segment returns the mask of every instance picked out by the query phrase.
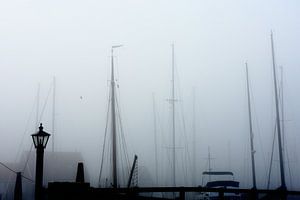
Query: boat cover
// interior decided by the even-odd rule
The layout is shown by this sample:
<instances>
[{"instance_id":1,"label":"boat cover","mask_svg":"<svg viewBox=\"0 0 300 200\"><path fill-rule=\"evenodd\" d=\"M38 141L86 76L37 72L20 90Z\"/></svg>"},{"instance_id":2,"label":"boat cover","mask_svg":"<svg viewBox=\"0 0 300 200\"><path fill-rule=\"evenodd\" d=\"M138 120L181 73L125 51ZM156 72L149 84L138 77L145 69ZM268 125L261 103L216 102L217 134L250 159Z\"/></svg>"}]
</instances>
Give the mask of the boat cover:
<instances>
[{"instance_id":1,"label":"boat cover","mask_svg":"<svg viewBox=\"0 0 300 200\"><path fill-rule=\"evenodd\" d=\"M239 182L235 181L211 181L207 183L206 186L207 187L211 187L209 188L214 187L234 187L238 188L239 186Z\"/></svg>"},{"instance_id":2,"label":"boat cover","mask_svg":"<svg viewBox=\"0 0 300 200\"><path fill-rule=\"evenodd\" d=\"M229 175L233 176L233 173L229 171L213 171L211 172L205 171L201 174L206 175Z\"/></svg>"}]
</instances>

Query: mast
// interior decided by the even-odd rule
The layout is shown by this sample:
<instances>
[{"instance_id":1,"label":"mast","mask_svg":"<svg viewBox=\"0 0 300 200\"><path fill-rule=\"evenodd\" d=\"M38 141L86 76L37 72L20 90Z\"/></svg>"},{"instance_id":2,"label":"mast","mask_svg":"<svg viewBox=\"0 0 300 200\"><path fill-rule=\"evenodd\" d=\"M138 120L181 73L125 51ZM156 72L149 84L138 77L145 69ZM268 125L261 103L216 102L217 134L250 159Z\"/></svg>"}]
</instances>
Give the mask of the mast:
<instances>
[{"instance_id":1,"label":"mast","mask_svg":"<svg viewBox=\"0 0 300 200\"><path fill-rule=\"evenodd\" d=\"M210 152L210 148L208 145L208 170L210 173L212 169L211 166L211 158L212 160ZM211 176L209 173L209 183L211 180Z\"/></svg>"},{"instance_id":2,"label":"mast","mask_svg":"<svg viewBox=\"0 0 300 200\"><path fill-rule=\"evenodd\" d=\"M35 129L39 130L38 129L39 125L39 119L40 121L39 116L39 111L40 97L40 83L38 83L37 91L37 95L36 97L37 101L36 106L36 120Z\"/></svg>"},{"instance_id":3,"label":"mast","mask_svg":"<svg viewBox=\"0 0 300 200\"><path fill-rule=\"evenodd\" d=\"M276 71L275 66L276 68L275 60L274 45L273 38L273 34L271 31L271 46L272 56L273 74L274 85L275 95L276 113L276 121L278 138L279 154L280 165L281 181L281 187L282 189L286 189L285 176L284 172L283 155L282 145L281 136L280 117L279 111L278 94L277 80Z\"/></svg>"},{"instance_id":4,"label":"mast","mask_svg":"<svg viewBox=\"0 0 300 200\"><path fill-rule=\"evenodd\" d=\"M111 113L112 113L111 117L112 135L112 147L113 169L112 173L113 181L113 188L117 188L118 186L117 164L117 145L116 126L116 118L115 99L115 87L114 68L113 49L116 48L121 47L121 45L117 45L119 46L112 46L111 51Z\"/></svg>"},{"instance_id":5,"label":"mast","mask_svg":"<svg viewBox=\"0 0 300 200\"><path fill-rule=\"evenodd\" d=\"M281 84L280 88L281 104L281 114L282 130L282 142L283 150L282 148L283 154L284 155L285 138L285 123L284 102L284 94L283 79L283 68L282 66L280 67L281 73Z\"/></svg>"},{"instance_id":6,"label":"mast","mask_svg":"<svg viewBox=\"0 0 300 200\"><path fill-rule=\"evenodd\" d=\"M248 66L247 62L245 63L246 69L246 73L247 87L248 105L248 110L249 118L248 116L249 122L249 131L250 137L251 155L252 173L253 189L256 189L256 181L255 164L255 159L254 155L255 153L253 141L254 137L252 125L252 118L250 96L249 78L248 70Z\"/></svg>"},{"instance_id":7,"label":"mast","mask_svg":"<svg viewBox=\"0 0 300 200\"><path fill-rule=\"evenodd\" d=\"M54 75L53 80L53 97L52 104L53 102L52 107L52 152L54 152L55 144L55 139L54 141L55 137L54 139L55 133L54 135L55 131L55 117L56 101L56 78Z\"/></svg>"},{"instance_id":8,"label":"mast","mask_svg":"<svg viewBox=\"0 0 300 200\"><path fill-rule=\"evenodd\" d=\"M175 136L175 69L174 52L174 44L172 44L172 95L171 101L172 107L172 147L173 153L172 151L173 171L173 185L175 188L176 184L176 153L175 144L176 140Z\"/></svg>"},{"instance_id":9,"label":"mast","mask_svg":"<svg viewBox=\"0 0 300 200\"><path fill-rule=\"evenodd\" d=\"M156 110L155 99L155 95L156 94L152 93L153 103L153 108L154 124L154 136L155 152L155 167L156 183L156 188L158 185L158 159L157 144L157 127Z\"/></svg>"},{"instance_id":10,"label":"mast","mask_svg":"<svg viewBox=\"0 0 300 200\"><path fill-rule=\"evenodd\" d=\"M193 89L193 165L192 169L193 179L193 185L196 186L196 176L197 178L196 171L196 110L195 112L196 107L195 103L196 97L195 86Z\"/></svg>"}]
</instances>

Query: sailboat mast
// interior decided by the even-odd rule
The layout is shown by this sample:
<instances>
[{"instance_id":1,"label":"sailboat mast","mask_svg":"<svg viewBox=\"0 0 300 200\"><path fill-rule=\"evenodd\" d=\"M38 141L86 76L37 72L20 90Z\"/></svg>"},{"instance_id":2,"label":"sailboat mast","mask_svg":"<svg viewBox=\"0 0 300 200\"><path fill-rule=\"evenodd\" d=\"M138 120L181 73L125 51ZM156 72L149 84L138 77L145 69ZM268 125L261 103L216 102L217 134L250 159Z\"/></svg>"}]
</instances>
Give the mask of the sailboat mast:
<instances>
[{"instance_id":1,"label":"sailboat mast","mask_svg":"<svg viewBox=\"0 0 300 200\"><path fill-rule=\"evenodd\" d=\"M211 157L210 148L208 145L208 170L210 173L212 169L211 166ZM209 183L211 180L211 176L209 172Z\"/></svg>"},{"instance_id":2,"label":"sailboat mast","mask_svg":"<svg viewBox=\"0 0 300 200\"><path fill-rule=\"evenodd\" d=\"M272 56L273 74L274 85L275 93L276 114L276 121L278 138L279 152L280 167L281 179L281 187L282 189L286 189L285 176L284 172L283 155L282 145L281 136L280 117L279 112L278 93L277 88L278 90L277 83L276 72L275 65L276 67L275 60L274 45L273 38L273 34L271 31L271 44Z\"/></svg>"},{"instance_id":3,"label":"sailboat mast","mask_svg":"<svg viewBox=\"0 0 300 200\"><path fill-rule=\"evenodd\" d=\"M38 129L39 125L39 119L40 121L39 116L39 111L40 97L40 83L38 83L37 92L36 100L37 98L36 105L36 120L35 129Z\"/></svg>"},{"instance_id":4,"label":"sailboat mast","mask_svg":"<svg viewBox=\"0 0 300 200\"><path fill-rule=\"evenodd\" d=\"M280 88L281 104L281 114L282 130L282 137L283 155L284 155L285 139L285 117L284 113L285 115L284 108L284 93L283 76L283 68L282 66L280 67L281 73L281 84Z\"/></svg>"},{"instance_id":5,"label":"sailboat mast","mask_svg":"<svg viewBox=\"0 0 300 200\"><path fill-rule=\"evenodd\" d=\"M55 118L56 102L56 78L54 75L53 80L53 93L52 108L52 152L54 152L55 144Z\"/></svg>"},{"instance_id":6,"label":"sailboat mast","mask_svg":"<svg viewBox=\"0 0 300 200\"><path fill-rule=\"evenodd\" d=\"M173 152L172 153L173 159L172 157L173 165L173 185L175 188L176 184L176 153L175 144L176 140L175 135L175 69L174 52L174 44L172 44L172 97L171 101L172 105L172 148Z\"/></svg>"},{"instance_id":7,"label":"sailboat mast","mask_svg":"<svg viewBox=\"0 0 300 200\"><path fill-rule=\"evenodd\" d=\"M256 189L256 181L255 164L255 159L254 155L255 153L253 141L254 137L252 125L252 118L251 105L250 92L249 81L248 66L247 62L245 63L246 69L246 73L247 87L248 105L248 110L249 118L248 116L249 121L249 125L250 131L249 130L250 136L251 154L252 172L253 189Z\"/></svg>"},{"instance_id":8,"label":"sailboat mast","mask_svg":"<svg viewBox=\"0 0 300 200\"><path fill-rule=\"evenodd\" d=\"M196 91L194 86L193 91L193 165L192 169L193 179L193 185L196 186L196 176L197 178L196 171L196 109L195 111L196 107L196 102L195 104L196 98Z\"/></svg>"},{"instance_id":9,"label":"sailboat mast","mask_svg":"<svg viewBox=\"0 0 300 200\"><path fill-rule=\"evenodd\" d=\"M111 111L112 115L111 113L112 139L112 145L113 169L112 173L113 179L113 188L117 188L118 183L117 176L117 149L116 151L117 145L116 128L116 124L115 105L115 87L114 68L113 52L113 48L112 46L111 53Z\"/></svg>"},{"instance_id":10,"label":"sailboat mast","mask_svg":"<svg viewBox=\"0 0 300 200\"><path fill-rule=\"evenodd\" d=\"M156 112L155 95L156 94L152 93L153 103L153 109L154 125L154 136L155 152L155 168L156 182L156 186L158 186L158 160L157 143L157 125Z\"/></svg>"}]
</instances>

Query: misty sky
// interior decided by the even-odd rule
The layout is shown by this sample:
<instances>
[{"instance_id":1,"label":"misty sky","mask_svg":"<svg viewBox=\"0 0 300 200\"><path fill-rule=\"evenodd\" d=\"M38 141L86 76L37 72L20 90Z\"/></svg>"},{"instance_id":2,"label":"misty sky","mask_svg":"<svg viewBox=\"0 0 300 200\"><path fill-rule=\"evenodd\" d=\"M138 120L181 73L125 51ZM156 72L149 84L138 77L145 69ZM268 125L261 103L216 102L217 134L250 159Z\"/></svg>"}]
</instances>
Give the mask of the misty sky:
<instances>
[{"instance_id":1,"label":"misty sky","mask_svg":"<svg viewBox=\"0 0 300 200\"><path fill-rule=\"evenodd\" d=\"M299 50L300 44L300 2L296 0L264 0L211 0L207 1L193 0L184 1L174 0L114 0L108 1L50 0L0 0L0 87L1 95L0 108L1 112L0 123L0 161L13 162L18 159L19 151L28 150L32 142L30 136L34 132L36 95L38 86L40 82L40 112L46 101L54 75L57 81L56 106L56 139L55 143L57 151L81 151L90 173L98 177L106 117L110 72L110 47L121 43L125 46L115 51L115 58L119 88L118 90L122 117L130 159L135 154L139 154L139 166L146 166L153 176L154 170L154 159L152 93L155 93L159 123L159 145L161 173L169 166L167 148L170 144L170 105L166 100L170 97L171 63L171 43L175 44L176 81L177 93L177 120L179 124L185 119L187 143L191 146L193 87L196 92L197 152L197 176L201 185L201 172L205 170L208 145L214 158L212 163L215 170L232 170L243 186L251 186L250 162L247 105L244 62L248 60L253 106L253 117L259 187L265 187L267 171L275 122L274 92L271 66L270 31L274 32L275 47L277 67L283 66L284 75L285 137L293 180L293 189L300 189L298 168L300 163L299 147L300 113L300 82L299 78L300 70ZM46 130L51 133L51 96L41 118ZM273 187L279 185L277 149L272 182ZM178 146L182 146L184 136L182 125L178 126ZM289 177L286 184L291 187ZM90 182L96 183L97 177Z\"/></svg>"}]
</instances>

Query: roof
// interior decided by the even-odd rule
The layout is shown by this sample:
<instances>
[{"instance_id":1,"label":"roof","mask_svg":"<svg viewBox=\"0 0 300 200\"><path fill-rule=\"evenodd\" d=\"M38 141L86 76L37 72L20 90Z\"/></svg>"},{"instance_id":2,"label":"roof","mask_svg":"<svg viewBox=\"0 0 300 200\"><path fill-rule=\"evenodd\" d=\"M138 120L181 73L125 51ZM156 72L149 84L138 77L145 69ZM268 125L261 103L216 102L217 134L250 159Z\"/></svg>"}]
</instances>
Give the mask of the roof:
<instances>
[{"instance_id":1,"label":"roof","mask_svg":"<svg viewBox=\"0 0 300 200\"><path fill-rule=\"evenodd\" d=\"M211 181L212 182L208 182L206 185L206 187L234 187L238 188L239 186L239 182L235 181Z\"/></svg>"},{"instance_id":2,"label":"roof","mask_svg":"<svg viewBox=\"0 0 300 200\"><path fill-rule=\"evenodd\" d=\"M229 175L233 176L234 175L233 172L227 171L212 171L208 172L206 171L201 174L206 175Z\"/></svg>"},{"instance_id":3,"label":"roof","mask_svg":"<svg viewBox=\"0 0 300 200\"><path fill-rule=\"evenodd\" d=\"M78 162L83 162L83 158L80 152L53 152L45 151L44 158L44 184L53 181L75 181ZM22 171L23 175L34 180L35 176L35 167L36 161L35 163L36 158L35 151L30 152L26 151L22 153L21 160L17 163L9 163L6 165L16 171ZM16 175L12 176L10 171L5 168L0 166L0 182L15 181L15 176ZM85 166L85 175L87 181L89 177ZM11 176L13 177L12 180L9 180Z\"/></svg>"}]
</instances>

